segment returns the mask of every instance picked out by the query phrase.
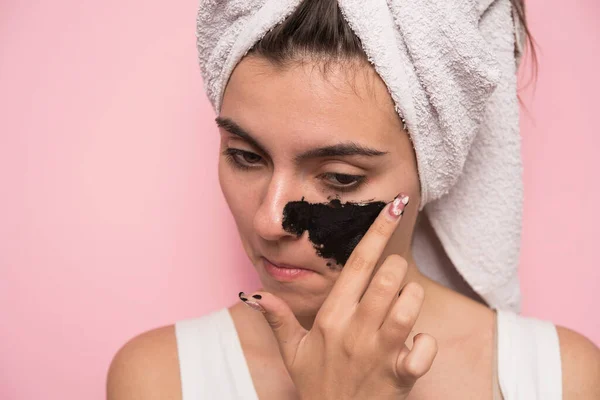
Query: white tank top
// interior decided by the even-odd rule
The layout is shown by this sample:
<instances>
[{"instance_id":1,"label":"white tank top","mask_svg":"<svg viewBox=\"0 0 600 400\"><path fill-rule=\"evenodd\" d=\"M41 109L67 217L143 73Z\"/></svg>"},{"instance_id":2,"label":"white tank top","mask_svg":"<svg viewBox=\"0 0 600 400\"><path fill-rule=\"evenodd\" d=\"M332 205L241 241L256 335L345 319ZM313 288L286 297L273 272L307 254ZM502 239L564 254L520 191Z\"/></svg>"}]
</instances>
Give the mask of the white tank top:
<instances>
[{"instance_id":1,"label":"white tank top","mask_svg":"<svg viewBox=\"0 0 600 400\"><path fill-rule=\"evenodd\" d=\"M201 317L178 321L175 325L183 400L259 400L256 393L236 329L228 309L224 308ZM562 400L562 375L559 342L555 326L550 322L521 316L507 311L497 311L497 370L500 389L504 400Z\"/></svg>"}]
</instances>

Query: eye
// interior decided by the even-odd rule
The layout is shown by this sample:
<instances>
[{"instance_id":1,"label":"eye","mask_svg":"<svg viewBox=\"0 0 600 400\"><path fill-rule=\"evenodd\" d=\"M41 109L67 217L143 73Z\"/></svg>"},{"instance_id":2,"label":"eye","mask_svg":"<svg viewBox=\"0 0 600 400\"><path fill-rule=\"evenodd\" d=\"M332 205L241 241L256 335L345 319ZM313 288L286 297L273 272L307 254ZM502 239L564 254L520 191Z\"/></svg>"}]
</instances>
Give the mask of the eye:
<instances>
[{"instance_id":1,"label":"eye","mask_svg":"<svg viewBox=\"0 0 600 400\"><path fill-rule=\"evenodd\" d=\"M233 148L227 148L223 153L227 158L227 159L233 166L241 169L245 169L254 168L262 161L262 157L255 153L239 149Z\"/></svg>"},{"instance_id":2,"label":"eye","mask_svg":"<svg viewBox=\"0 0 600 400\"><path fill-rule=\"evenodd\" d=\"M262 158L258 155L254 153L248 152L242 152L241 155L244 161L250 164L258 163Z\"/></svg>"},{"instance_id":3,"label":"eye","mask_svg":"<svg viewBox=\"0 0 600 400\"><path fill-rule=\"evenodd\" d=\"M355 175L335 173L324 173L319 176L324 180L327 181L330 186L337 190L341 191L345 191L354 190L363 184L366 178L364 175Z\"/></svg>"}]
</instances>

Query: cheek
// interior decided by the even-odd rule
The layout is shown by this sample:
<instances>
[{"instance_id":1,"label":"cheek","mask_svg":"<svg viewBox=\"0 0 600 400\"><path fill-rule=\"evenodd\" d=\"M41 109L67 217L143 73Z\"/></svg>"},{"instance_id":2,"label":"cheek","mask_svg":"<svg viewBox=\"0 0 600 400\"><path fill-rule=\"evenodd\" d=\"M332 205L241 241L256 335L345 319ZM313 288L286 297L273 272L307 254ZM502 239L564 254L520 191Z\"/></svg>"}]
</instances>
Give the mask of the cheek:
<instances>
[{"instance_id":1,"label":"cheek","mask_svg":"<svg viewBox=\"0 0 600 400\"><path fill-rule=\"evenodd\" d=\"M420 203L420 195L421 191L417 165L416 155L411 141L407 133L400 133L393 142L392 148L394 149L397 156L397 162L393 168L394 172L393 185L400 188L411 197L411 201L412 205Z\"/></svg>"},{"instance_id":2,"label":"cheek","mask_svg":"<svg viewBox=\"0 0 600 400\"><path fill-rule=\"evenodd\" d=\"M419 200L417 201L413 201L413 205L420 203L420 198L421 188L415 156L413 151L410 151L410 160L407 164L405 171L404 179L407 190L410 190L413 200Z\"/></svg>"},{"instance_id":3,"label":"cheek","mask_svg":"<svg viewBox=\"0 0 600 400\"><path fill-rule=\"evenodd\" d=\"M420 204L421 196L420 197L421 191L421 187L420 182L416 168L415 167L406 180L406 188L410 191L412 206Z\"/></svg>"},{"instance_id":4,"label":"cheek","mask_svg":"<svg viewBox=\"0 0 600 400\"><path fill-rule=\"evenodd\" d=\"M218 173L221 190L240 232L249 232L252 228L253 218L256 211L257 197L260 191L255 189L252 185L248 185L243 179L239 173L232 171L225 161L219 160Z\"/></svg>"},{"instance_id":5,"label":"cheek","mask_svg":"<svg viewBox=\"0 0 600 400\"><path fill-rule=\"evenodd\" d=\"M413 160L408 159L400 164L395 168L396 174L391 179L391 187L396 188L410 196L411 202L413 206L420 203L420 183L416 166L413 162ZM392 194L396 195L397 193Z\"/></svg>"},{"instance_id":6,"label":"cheek","mask_svg":"<svg viewBox=\"0 0 600 400\"><path fill-rule=\"evenodd\" d=\"M287 231L298 236L302 235L304 231L308 231L309 240L313 243L318 255L326 259L334 259L337 264L343 266L356 246L385 205L385 202L354 203L350 202L342 203L336 199L326 203L318 203L312 204L303 200L299 201L289 202L284 209L283 227Z\"/></svg>"},{"instance_id":7,"label":"cheek","mask_svg":"<svg viewBox=\"0 0 600 400\"><path fill-rule=\"evenodd\" d=\"M407 194L410 198L411 205L420 203L420 185L416 171L409 163L402 163L391 166L384 175L379 178L369 189L369 194L362 197L368 198L383 199L390 202L397 194L402 193Z\"/></svg>"},{"instance_id":8,"label":"cheek","mask_svg":"<svg viewBox=\"0 0 600 400\"><path fill-rule=\"evenodd\" d=\"M410 195L413 205L420 202L420 183L417 174L416 170L415 170L406 175L402 183L403 189Z\"/></svg>"}]
</instances>

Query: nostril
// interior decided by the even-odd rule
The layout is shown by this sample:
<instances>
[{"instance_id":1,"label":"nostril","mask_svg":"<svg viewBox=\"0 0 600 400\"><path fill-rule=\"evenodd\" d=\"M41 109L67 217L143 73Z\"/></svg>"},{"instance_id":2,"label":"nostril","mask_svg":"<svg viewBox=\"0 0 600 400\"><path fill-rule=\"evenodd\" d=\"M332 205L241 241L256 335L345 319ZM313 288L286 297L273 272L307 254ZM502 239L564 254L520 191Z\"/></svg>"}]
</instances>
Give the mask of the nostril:
<instances>
[{"instance_id":1,"label":"nostril","mask_svg":"<svg viewBox=\"0 0 600 400\"><path fill-rule=\"evenodd\" d=\"M278 240L285 236L291 235L283 229L282 220L282 211L259 209L254 218L254 228L257 234L266 240L275 241L273 240Z\"/></svg>"},{"instance_id":2,"label":"nostril","mask_svg":"<svg viewBox=\"0 0 600 400\"><path fill-rule=\"evenodd\" d=\"M297 181L288 174L280 173L274 174L262 197L259 205L254 216L254 227L257 234L267 240L278 240L284 237L292 237L293 235L285 230L283 225L284 217L284 210L287 204L301 197L301 193L297 192L300 187Z\"/></svg>"}]
</instances>

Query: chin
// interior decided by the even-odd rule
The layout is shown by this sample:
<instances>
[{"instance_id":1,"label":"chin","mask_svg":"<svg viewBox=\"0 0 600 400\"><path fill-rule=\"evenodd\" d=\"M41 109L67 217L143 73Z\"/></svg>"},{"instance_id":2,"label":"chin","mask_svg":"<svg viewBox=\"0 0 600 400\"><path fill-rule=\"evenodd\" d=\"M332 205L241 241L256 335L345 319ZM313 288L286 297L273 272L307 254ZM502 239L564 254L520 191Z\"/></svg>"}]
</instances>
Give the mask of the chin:
<instances>
[{"instance_id":1,"label":"chin","mask_svg":"<svg viewBox=\"0 0 600 400\"><path fill-rule=\"evenodd\" d=\"M299 287L283 286L277 283L269 282L263 280L262 290L269 292L286 302L294 314L298 317L314 317L318 312L325 300L329 292L330 287L319 290L314 290L317 288L303 288Z\"/></svg>"},{"instance_id":2,"label":"chin","mask_svg":"<svg viewBox=\"0 0 600 400\"><path fill-rule=\"evenodd\" d=\"M315 317L322 305L324 303L322 302L312 304L310 303L300 303L290 304L288 303L293 312L296 317Z\"/></svg>"}]
</instances>

